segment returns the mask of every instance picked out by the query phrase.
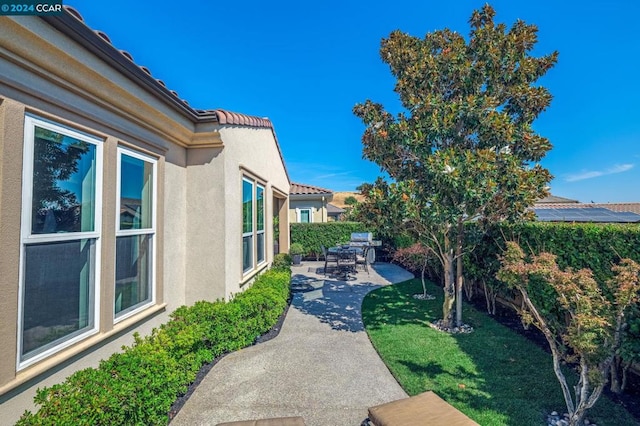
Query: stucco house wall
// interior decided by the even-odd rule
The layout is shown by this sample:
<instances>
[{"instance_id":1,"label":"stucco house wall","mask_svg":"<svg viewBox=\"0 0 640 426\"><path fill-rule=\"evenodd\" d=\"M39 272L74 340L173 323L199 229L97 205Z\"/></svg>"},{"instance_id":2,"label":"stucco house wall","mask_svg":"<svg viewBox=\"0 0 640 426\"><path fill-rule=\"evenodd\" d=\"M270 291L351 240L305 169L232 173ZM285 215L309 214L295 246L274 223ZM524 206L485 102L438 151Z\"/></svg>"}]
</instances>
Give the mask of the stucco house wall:
<instances>
[{"instance_id":1,"label":"stucco house wall","mask_svg":"<svg viewBox=\"0 0 640 426\"><path fill-rule=\"evenodd\" d=\"M242 266L242 176L248 172L266 187L266 216L270 219L277 200L281 229L288 230L288 206L289 180L271 121L224 111L194 110L111 44L106 36L87 27L76 12L68 8L61 17L0 17L0 244L2 251L0 262L0 356L6 362L0 363L0 419L12 424L25 409L31 409L35 389L59 383L76 370L92 366L131 342L134 331L144 335L168 319L168 314L183 304L229 297L249 286L254 276L273 262L273 226L266 226L266 261L245 273ZM98 176L93 183L98 189L94 261L90 268L98 270L91 288L95 291L95 303L89 307L95 315L94 328L53 347L27 360L21 358L18 339L23 318L20 312L25 276L23 251L30 244L23 219L32 186L23 157L34 141L25 139L32 121L51 123L64 132L78 132L95 141L96 151L102 151L102 167L95 166ZM138 309L114 318L117 237L119 230L119 159L125 152L153 164L155 215L152 238L151 294ZM280 247L288 247L288 232L280 232Z\"/></svg>"},{"instance_id":2,"label":"stucco house wall","mask_svg":"<svg viewBox=\"0 0 640 426\"><path fill-rule=\"evenodd\" d=\"M312 223L320 223L329 221L327 206L333 199L333 191L315 186L298 183L292 183L290 188L289 199L290 210L289 211L289 219L290 223L304 222L308 216ZM300 214L303 210L304 215Z\"/></svg>"}]
</instances>

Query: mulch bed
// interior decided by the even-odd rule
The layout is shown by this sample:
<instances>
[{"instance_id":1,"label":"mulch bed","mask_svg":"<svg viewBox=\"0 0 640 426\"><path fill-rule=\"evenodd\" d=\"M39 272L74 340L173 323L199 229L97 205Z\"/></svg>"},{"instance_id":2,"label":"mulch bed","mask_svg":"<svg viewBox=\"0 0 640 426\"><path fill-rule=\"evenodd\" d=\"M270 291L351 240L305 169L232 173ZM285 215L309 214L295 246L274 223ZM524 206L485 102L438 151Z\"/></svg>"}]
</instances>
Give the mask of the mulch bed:
<instances>
[{"instance_id":1,"label":"mulch bed","mask_svg":"<svg viewBox=\"0 0 640 426\"><path fill-rule=\"evenodd\" d=\"M219 361L227 355L227 353L225 353L216 358L211 362L202 366L197 374L195 379L189 386L185 394L178 397L171 407L168 413L169 423L174 418L209 372ZM278 336L283 324L291 302L291 298L290 298L284 311L280 316L276 324L266 333L256 338L252 346L268 341Z\"/></svg>"}]
</instances>

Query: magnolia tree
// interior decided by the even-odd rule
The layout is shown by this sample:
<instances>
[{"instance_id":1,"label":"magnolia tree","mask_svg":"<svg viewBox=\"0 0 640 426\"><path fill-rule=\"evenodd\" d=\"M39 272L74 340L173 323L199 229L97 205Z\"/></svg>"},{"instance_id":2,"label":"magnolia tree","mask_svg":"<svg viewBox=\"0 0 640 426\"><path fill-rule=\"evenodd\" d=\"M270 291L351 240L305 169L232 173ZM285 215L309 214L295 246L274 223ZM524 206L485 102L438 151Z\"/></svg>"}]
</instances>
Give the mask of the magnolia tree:
<instances>
[{"instance_id":1,"label":"magnolia tree","mask_svg":"<svg viewBox=\"0 0 640 426\"><path fill-rule=\"evenodd\" d=\"M380 179L367 189L386 191L401 201L402 205L387 205L384 216L376 222L397 220L393 227L409 226L424 241L442 263L445 293L443 316L445 326L451 327L456 298L456 323L462 325L461 294L463 286L462 256L464 252L464 224L471 221L488 222L522 217L528 207L544 195L551 175L537 163L551 147L550 142L533 130L532 123L551 102L549 90L534 84L557 62L557 52L541 57L534 57L530 54L537 40L537 28L518 20L508 31L505 24L494 24L494 10L488 5L473 13L470 20L471 30L468 40L458 33L446 29L428 33L423 40L395 30L381 43L381 59L388 64L396 81L396 89L405 111L393 116L383 106L369 100L354 107L354 112L367 126L362 138L364 157L378 164L395 181L391 185ZM396 209L406 215L394 214Z\"/></svg>"},{"instance_id":2,"label":"magnolia tree","mask_svg":"<svg viewBox=\"0 0 640 426\"><path fill-rule=\"evenodd\" d=\"M549 344L552 354L554 371L562 389L570 420L570 425L580 425L587 410L593 406L600 396L607 382L612 364L623 343L626 315L631 307L637 304L640 287L640 265L629 259L623 259L619 265L613 266L614 278L599 286L593 278L592 270L586 269L576 270L568 269L563 271L556 265L556 257L549 253L542 253L527 260L521 248L516 243L508 242L505 254L501 258L502 266L496 276L522 295L524 306L520 311L523 322L532 324L541 330ZM560 309L560 317L547 309L541 309L532 299L529 286L535 278L547 282L555 292L556 301ZM560 365L563 360L578 365L579 379L572 392Z\"/></svg>"}]
</instances>

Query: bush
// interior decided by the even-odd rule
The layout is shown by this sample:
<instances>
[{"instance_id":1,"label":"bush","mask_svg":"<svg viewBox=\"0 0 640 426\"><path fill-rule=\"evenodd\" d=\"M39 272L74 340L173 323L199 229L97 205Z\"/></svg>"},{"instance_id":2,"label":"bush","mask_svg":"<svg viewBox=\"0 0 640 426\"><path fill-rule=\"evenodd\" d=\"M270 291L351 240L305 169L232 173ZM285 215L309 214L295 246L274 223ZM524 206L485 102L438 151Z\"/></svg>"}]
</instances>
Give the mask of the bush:
<instances>
[{"instance_id":1,"label":"bush","mask_svg":"<svg viewBox=\"0 0 640 426\"><path fill-rule=\"evenodd\" d=\"M298 243L302 245L304 249L304 253L309 256L318 256L322 253L321 246L330 247L334 246L338 243L345 243L349 241L353 232L371 232L371 230L364 225L358 222L329 222L325 223L291 223L291 243Z\"/></svg>"},{"instance_id":2,"label":"bush","mask_svg":"<svg viewBox=\"0 0 640 426\"><path fill-rule=\"evenodd\" d=\"M285 253L279 253L274 256L273 265L272 263L272 268L276 270L285 270L289 268L291 266L292 262L291 256Z\"/></svg>"},{"instance_id":3,"label":"bush","mask_svg":"<svg viewBox=\"0 0 640 426\"><path fill-rule=\"evenodd\" d=\"M289 297L291 272L285 256L277 256L279 265L257 277L252 286L227 303L220 301L212 302L200 301L189 307L184 306L171 313L171 320L143 338L136 334L133 345L101 362L98 368L90 368L73 373L63 383L38 390L34 402L41 408L35 413L25 412L17 425L53 425L68 424L81 425L168 424L168 410L179 395L184 394L202 366L218 356L250 345L275 324L286 307Z\"/></svg>"}]
</instances>

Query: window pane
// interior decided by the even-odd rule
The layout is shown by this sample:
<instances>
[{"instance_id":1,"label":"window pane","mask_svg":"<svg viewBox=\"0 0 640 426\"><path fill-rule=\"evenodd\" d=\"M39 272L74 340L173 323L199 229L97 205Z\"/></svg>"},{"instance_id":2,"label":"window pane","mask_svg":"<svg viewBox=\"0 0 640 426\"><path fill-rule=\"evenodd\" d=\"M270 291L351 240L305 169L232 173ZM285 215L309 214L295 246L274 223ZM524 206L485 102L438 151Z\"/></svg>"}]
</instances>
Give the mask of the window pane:
<instances>
[{"instance_id":1,"label":"window pane","mask_svg":"<svg viewBox=\"0 0 640 426\"><path fill-rule=\"evenodd\" d=\"M90 232L95 230L94 221L95 211L96 149L95 145L72 137L36 126L34 142L32 221L32 234L44 234L66 232Z\"/></svg>"},{"instance_id":2,"label":"window pane","mask_svg":"<svg viewBox=\"0 0 640 426\"><path fill-rule=\"evenodd\" d=\"M265 232L261 232L257 234L257 259L258 263L259 263L265 260Z\"/></svg>"},{"instance_id":3,"label":"window pane","mask_svg":"<svg viewBox=\"0 0 640 426\"><path fill-rule=\"evenodd\" d=\"M250 181L243 180L243 233L249 232L253 232L253 205L252 201L253 195L253 185Z\"/></svg>"},{"instance_id":4,"label":"window pane","mask_svg":"<svg viewBox=\"0 0 640 426\"><path fill-rule=\"evenodd\" d=\"M148 235L136 235L132 236L116 237L116 272L115 295L115 310L116 316L121 315L151 301L151 263L152 255L151 250L152 246L151 244L152 236Z\"/></svg>"},{"instance_id":5,"label":"window pane","mask_svg":"<svg viewBox=\"0 0 640 426\"><path fill-rule=\"evenodd\" d=\"M253 266L253 236L243 236L243 271L250 270Z\"/></svg>"},{"instance_id":6,"label":"window pane","mask_svg":"<svg viewBox=\"0 0 640 426\"><path fill-rule=\"evenodd\" d=\"M257 209L257 230L260 231L264 230L264 188L259 186L257 188L257 201L256 205Z\"/></svg>"},{"instance_id":7,"label":"window pane","mask_svg":"<svg viewBox=\"0 0 640 426\"><path fill-rule=\"evenodd\" d=\"M153 227L152 220L153 171L153 164L149 162L123 154L121 155L120 181L120 229L145 229Z\"/></svg>"},{"instance_id":8,"label":"window pane","mask_svg":"<svg viewBox=\"0 0 640 426\"><path fill-rule=\"evenodd\" d=\"M305 210L300 210L300 222L303 223L310 223L310 210L308 209L303 209Z\"/></svg>"},{"instance_id":9,"label":"window pane","mask_svg":"<svg viewBox=\"0 0 640 426\"><path fill-rule=\"evenodd\" d=\"M27 359L62 342L93 328L94 324L94 273L93 269L94 247L94 240L81 240L42 244L25 245L25 254L22 322L23 326L22 341L22 360Z\"/></svg>"}]
</instances>

